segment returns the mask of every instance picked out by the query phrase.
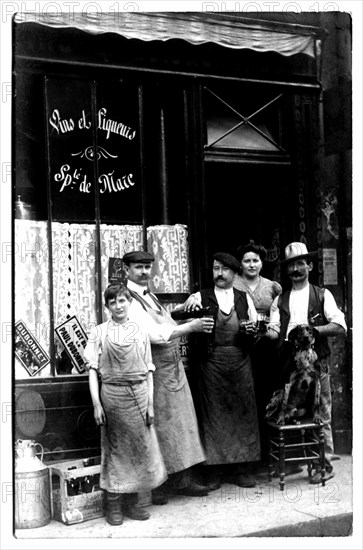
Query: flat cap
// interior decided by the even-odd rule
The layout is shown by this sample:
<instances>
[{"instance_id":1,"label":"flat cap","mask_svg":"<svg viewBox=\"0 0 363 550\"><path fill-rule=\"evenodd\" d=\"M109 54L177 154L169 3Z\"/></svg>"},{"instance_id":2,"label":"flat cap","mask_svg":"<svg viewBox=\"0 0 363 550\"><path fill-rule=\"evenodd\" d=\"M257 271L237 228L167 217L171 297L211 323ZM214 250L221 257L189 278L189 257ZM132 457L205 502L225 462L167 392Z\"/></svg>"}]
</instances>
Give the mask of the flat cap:
<instances>
[{"instance_id":1,"label":"flat cap","mask_svg":"<svg viewBox=\"0 0 363 550\"><path fill-rule=\"evenodd\" d=\"M240 262L232 255L228 253L221 252L217 252L219 253L214 254L213 259L219 261L229 268L236 272L240 272Z\"/></svg>"},{"instance_id":2,"label":"flat cap","mask_svg":"<svg viewBox=\"0 0 363 550\"><path fill-rule=\"evenodd\" d=\"M125 254L122 259L123 259L124 264L129 265L127 264L134 263L149 263L154 261L154 257L150 253L143 251L132 251Z\"/></svg>"}]
</instances>

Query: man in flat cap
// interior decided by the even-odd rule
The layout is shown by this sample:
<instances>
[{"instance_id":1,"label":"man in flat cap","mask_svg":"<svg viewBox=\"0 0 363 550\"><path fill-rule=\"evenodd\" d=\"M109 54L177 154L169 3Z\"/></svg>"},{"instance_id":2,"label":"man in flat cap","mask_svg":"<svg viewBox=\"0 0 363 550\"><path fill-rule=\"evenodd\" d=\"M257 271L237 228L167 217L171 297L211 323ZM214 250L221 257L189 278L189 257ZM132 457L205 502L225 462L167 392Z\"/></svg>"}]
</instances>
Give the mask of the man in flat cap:
<instances>
[{"instance_id":1,"label":"man in flat cap","mask_svg":"<svg viewBox=\"0 0 363 550\"><path fill-rule=\"evenodd\" d=\"M320 415L324 424L326 471L326 481L334 476L331 460L334 450L331 423L331 393L328 361L331 352L329 347L328 336L344 334L347 329L343 312L338 308L334 298L329 290L313 285L309 283L309 274L313 268L313 258L317 252L309 252L305 243L299 242L291 242L285 249L285 259L280 262L285 266L293 287L275 299L271 307L269 324L267 334L271 339L278 339L278 346L280 350L281 364L284 365L284 357L288 356L290 352L288 337L289 332L298 325L307 324L316 328L314 347L321 365L321 384ZM322 478L318 466L310 482L316 484L320 483Z\"/></svg>"},{"instance_id":2,"label":"man in flat cap","mask_svg":"<svg viewBox=\"0 0 363 550\"><path fill-rule=\"evenodd\" d=\"M212 319L202 318L194 319L178 326L156 297L148 288L154 258L150 253L142 251L132 251L124 255L123 262L128 281L127 285L133 299L130 309L130 315L139 315L141 310L148 319L146 328L150 338L153 361L156 368L154 375L154 403L155 425L160 447L169 477L168 482L153 492L153 503L160 504L167 502L167 494L171 492L191 496L206 496L210 488L197 484L192 480L191 467L204 461L205 456L200 439L197 421L192 397L179 350L179 337L192 332L211 332L214 324Z\"/></svg>"},{"instance_id":3,"label":"man in flat cap","mask_svg":"<svg viewBox=\"0 0 363 550\"><path fill-rule=\"evenodd\" d=\"M228 481L242 487L253 487L256 483L252 475L251 463L260 460L260 446L257 414L250 357L248 351L251 339L245 333L253 335L256 329L257 314L252 300L248 294L233 288L234 276L240 271L240 262L229 253L219 252L213 256L213 275L214 287L200 291L190 296L185 304L187 310L209 306L215 322L215 326L211 335L196 335L195 349L192 358L197 373L199 402L197 409L200 423L201 435L207 459L204 471L211 487L218 488L221 481Z\"/></svg>"}]
</instances>

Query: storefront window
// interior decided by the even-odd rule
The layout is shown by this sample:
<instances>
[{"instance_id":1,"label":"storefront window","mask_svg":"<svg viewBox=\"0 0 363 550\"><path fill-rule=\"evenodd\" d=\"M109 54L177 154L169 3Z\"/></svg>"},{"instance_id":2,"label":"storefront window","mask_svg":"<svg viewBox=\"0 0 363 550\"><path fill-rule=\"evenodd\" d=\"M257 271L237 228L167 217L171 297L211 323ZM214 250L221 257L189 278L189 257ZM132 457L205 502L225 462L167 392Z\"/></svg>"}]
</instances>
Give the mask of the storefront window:
<instances>
[{"instance_id":1,"label":"storefront window","mask_svg":"<svg viewBox=\"0 0 363 550\"><path fill-rule=\"evenodd\" d=\"M122 257L126 249L143 248L144 234L142 208L142 184L140 176L139 94L137 85L110 80L105 83L76 78L38 77L27 75L19 79L19 93L16 99L17 125L17 148L15 188L16 197L14 226L15 262L15 378L39 377L85 374L83 351L91 327L105 319L101 296L108 282L108 263L110 257ZM26 95L27 84L36 96L31 105Z\"/></svg>"},{"instance_id":2,"label":"storefront window","mask_svg":"<svg viewBox=\"0 0 363 550\"><path fill-rule=\"evenodd\" d=\"M205 135L205 152L231 149L237 151L252 151L284 153L281 118L283 93L272 92L263 94L259 90L257 94L250 89L234 87L232 91L224 90L220 91L212 87L205 87L203 91L203 102L205 113L206 128Z\"/></svg>"},{"instance_id":3,"label":"storefront window","mask_svg":"<svg viewBox=\"0 0 363 550\"><path fill-rule=\"evenodd\" d=\"M143 208L145 192L141 171L141 84L112 79L105 82L76 78L46 77L42 80L34 79L41 99L36 101L31 116L25 103L18 103L18 120L29 120L28 127L38 124L36 131L39 147L34 149L32 141L18 130L17 139L23 144L17 164L23 159L29 167L29 175L20 169L16 182L15 241L17 251L15 265L15 316L18 329L15 353L15 379L86 374L83 350L92 327L108 318L102 297L110 276L110 260L120 260L127 250L147 248L155 255L152 291L162 294L176 295L190 293L188 233L187 226L181 223L147 225ZM161 127L156 123L160 114L160 105L153 113L151 104L147 103L146 140L155 142ZM162 168L149 162L148 181L157 182ZM183 158L182 146L173 152L168 132L167 150L173 160ZM154 207L156 201L154 184L147 195ZM182 127L183 113L182 107L174 121ZM168 125L172 114L166 101ZM178 200L179 214L184 205ZM182 94L179 90L178 100L181 105ZM25 193L24 180L30 189ZM181 145L184 135L181 129Z\"/></svg>"}]
</instances>

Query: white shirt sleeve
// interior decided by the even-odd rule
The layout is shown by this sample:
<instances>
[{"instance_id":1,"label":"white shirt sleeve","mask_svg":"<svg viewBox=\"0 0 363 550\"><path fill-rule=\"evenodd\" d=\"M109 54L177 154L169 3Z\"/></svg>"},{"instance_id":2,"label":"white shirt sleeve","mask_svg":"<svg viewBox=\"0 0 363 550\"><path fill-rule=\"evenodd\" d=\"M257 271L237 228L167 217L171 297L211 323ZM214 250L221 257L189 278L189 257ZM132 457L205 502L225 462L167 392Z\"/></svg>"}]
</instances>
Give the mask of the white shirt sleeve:
<instances>
[{"instance_id":1,"label":"white shirt sleeve","mask_svg":"<svg viewBox=\"0 0 363 550\"><path fill-rule=\"evenodd\" d=\"M327 289L325 289L324 296L324 314L327 320L331 322L335 323L343 327L346 332L347 328L345 320L344 313L339 309L333 296L331 292Z\"/></svg>"},{"instance_id":2,"label":"white shirt sleeve","mask_svg":"<svg viewBox=\"0 0 363 550\"><path fill-rule=\"evenodd\" d=\"M145 333L145 355L144 359L146 364L147 364L148 371L150 371L154 372L156 369L155 365L153 364L152 357L150 342L150 341L149 337L147 333Z\"/></svg>"},{"instance_id":3,"label":"white shirt sleeve","mask_svg":"<svg viewBox=\"0 0 363 550\"><path fill-rule=\"evenodd\" d=\"M152 344L165 344L169 339L176 326L168 323L159 324L146 312L138 301L134 299L130 305L129 312L129 318L141 327L146 331Z\"/></svg>"},{"instance_id":4,"label":"white shirt sleeve","mask_svg":"<svg viewBox=\"0 0 363 550\"><path fill-rule=\"evenodd\" d=\"M278 302L279 296L277 296L273 301L271 305L270 312L270 321L268 325L269 329L270 328L279 334L280 332L280 312L278 306Z\"/></svg>"},{"instance_id":5,"label":"white shirt sleeve","mask_svg":"<svg viewBox=\"0 0 363 550\"><path fill-rule=\"evenodd\" d=\"M84 351L84 356L86 369L88 370L92 368L98 371L99 367L99 356L102 351L102 336L104 332L107 328L105 324L101 324L96 326L92 328Z\"/></svg>"}]
</instances>

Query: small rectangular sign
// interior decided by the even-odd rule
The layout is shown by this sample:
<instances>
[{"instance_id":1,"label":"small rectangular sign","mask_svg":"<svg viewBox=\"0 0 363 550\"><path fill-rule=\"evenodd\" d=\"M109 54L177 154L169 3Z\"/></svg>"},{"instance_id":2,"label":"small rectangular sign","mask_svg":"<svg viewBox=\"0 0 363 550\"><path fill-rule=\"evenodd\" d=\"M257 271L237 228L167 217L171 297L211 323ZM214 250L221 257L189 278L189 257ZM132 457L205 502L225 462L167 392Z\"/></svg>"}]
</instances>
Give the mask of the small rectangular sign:
<instances>
[{"instance_id":1,"label":"small rectangular sign","mask_svg":"<svg viewBox=\"0 0 363 550\"><path fill-rule=\"evenodd\" d=\"M87 342L87 336L80 324L76 316L73 316L54 329L72 363L79 373L84 373L85 371L84 349Z\"/></svg>"},{"instance_id":2,"label":"small rectangular sign","mask_svg":"<svg viewBox=\"0 0 363 550\"><path fill-rule=\"evenodd\" d=\"M332 248L328 249L323 248L323 258L324 280L324 285L338 285L337 262L337 250Z\"/></svg>"},{"instance_id":3,"label":"small rectangular sign","mask_svg":"<svg viewBox=\"0 0 363 550\"><path fill-rule=\"evenodd\" d=\"M121 258L110 257L108 267L108 283L113 284L117 283L126 285L126 276L123 267L123 263Z\"/></svg>"},{"instance_id":4,"label":"small rectangular sign","mask_svg":"<svg viewBox=\"0 0 363 550\"><path fill-rule=\"evenodd\" d=\"M22 365L26 370L30 376L34 376L40 372L50 362L50 358L40 345L36 339L27 328L24 322L20 320L15 325L14 329L15 343L14 347L16 356Z\"/></svg>"}]
</instances>

